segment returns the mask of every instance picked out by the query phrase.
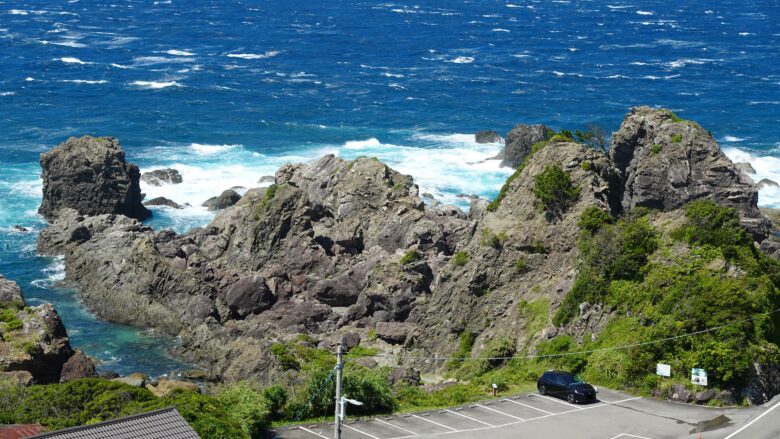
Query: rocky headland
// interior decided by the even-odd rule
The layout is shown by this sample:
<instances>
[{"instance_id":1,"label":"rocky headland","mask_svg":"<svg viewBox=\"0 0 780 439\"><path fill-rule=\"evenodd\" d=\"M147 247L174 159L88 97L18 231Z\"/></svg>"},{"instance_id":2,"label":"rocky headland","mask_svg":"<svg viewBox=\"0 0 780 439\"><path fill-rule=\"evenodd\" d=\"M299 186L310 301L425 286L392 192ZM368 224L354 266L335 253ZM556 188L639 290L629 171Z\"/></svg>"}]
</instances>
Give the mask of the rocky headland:
<instances>
[{"instance_id":1,"label":"rocky headland","mask_svg":"<svg viewBox=\"0 0 780 439\"><path fill-rule=\"evenodd\" d=\"M667 111L641 107L632 110L612 137L610 153L584 146L543 126L519 126L507 135L502 159L517 169L494 202L474 199L468 215L454 207L425 205L412 179L369 157L348 161L329 155L307 164L288 165L278 170L271 188L249 190L232 205L221 210L209 225L183 234L153 230L143 224L137 167L127 163L115 140L72 139L43 156L44 198L41 209L52 224L39 235L40 253L65 256L66 283L77 288L83 301L104 319L157 328L182 337L182 356L205 366L212 379L235 381L250 378L266 383L295 379L295 371L285 366L284 356L272 353L273 346L300 341L328 350L342 340L367 344L378 351L371 361L438 371L458 348L464 334L472 334L467 355L478 355L503 340L503 353L533 353L540 344L560 336L596 340L612 320L620 316L619 306L583 301L575 318L559 324L551 323L584 270L581 256L582 217L595 208L614 220L645 208L648 223L661 234L686 222L686 204L706 199L736 210L754 248L766 248L771 240L771 224L757 208L757 189L722 152L708 131ZM756 402L780 392L779 366L770 360L754 360L753 373L735 389ZM540 176L555 172L570 182L565 202L545 201ZM749 274L724 262L712 266L726 276L741 279ZM543 312L531 317L526 305L544 302ZM674 251L686 255L693 250L675 243ZM74 193L88 194L95 200L81 200Z\"/></svg>"}]
</instances>

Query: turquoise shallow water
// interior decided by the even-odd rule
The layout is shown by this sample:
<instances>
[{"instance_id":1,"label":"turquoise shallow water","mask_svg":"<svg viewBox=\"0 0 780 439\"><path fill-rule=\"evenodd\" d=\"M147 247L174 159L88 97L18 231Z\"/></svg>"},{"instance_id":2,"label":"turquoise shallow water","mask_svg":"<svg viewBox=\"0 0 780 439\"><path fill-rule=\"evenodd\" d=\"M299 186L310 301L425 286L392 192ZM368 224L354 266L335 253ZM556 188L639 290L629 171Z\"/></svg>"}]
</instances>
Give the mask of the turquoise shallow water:
<instances>
[{"instance_id":1,"label":"turquoise shallow water","mask_svg":"<svg viewBox=\"0 0 780 439\"><path fill-rule=\"evenodd\" d=\"M614 131L630 105L663 105L711 130L733 159L753 162L758 178L780 179L780 26L780 9L762 1L538 1L422 2L200 1L0 0L0 208L0 272L21 283L30 302L51 301L59 308L75 345L104 361L103 367L121 372L141 371L157 375L181 366L166 353L177 341L97 320L74 299L74 293L52 286L62 271L56 261L35 255L35 233L22 234L12 229L16 223L37 231L45 225L35 212L40 200L38 154L75 134L115 135L123 142L128 158L146 170L173 165L183 173L184 184L158 188L142 187L149 197L162 196L194 206L183 210L155 209L151 226L181 231L208 222L212 215L199 207L200 202L230 187L250 187L281 165L333 153L344 157L377 156L403 172L413 175L422 188L442 201L466 207L461 192L493 197L510 171L487 159L501 146L473 144L471 133L480 128L507 132L515 122L541 122L556 128L582 128L591 121ZM780 207L780 189L765 189L760 194L761 205Z\"/></svg>"}]
</instances>

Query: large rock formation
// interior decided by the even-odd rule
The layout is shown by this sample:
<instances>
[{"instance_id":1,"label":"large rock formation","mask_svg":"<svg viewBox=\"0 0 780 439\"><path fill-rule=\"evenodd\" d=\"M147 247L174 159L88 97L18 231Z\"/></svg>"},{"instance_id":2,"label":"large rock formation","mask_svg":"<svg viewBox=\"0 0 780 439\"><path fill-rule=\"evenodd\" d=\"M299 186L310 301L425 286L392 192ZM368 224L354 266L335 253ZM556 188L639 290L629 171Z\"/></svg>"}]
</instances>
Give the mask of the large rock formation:
<instances>
[{"instance_id":1,"label":"large rock formation","mask_svg":"<svg viewBox=\"0 0 780 439\"><path fill-rule=\"evenodd\" d=\"M142 205L143 196L139 184L140 173L137 166L126 162L124 152L116 139L109 137L97 137L86 136L79 138L72 137L55 148L41 155L43 187L43 199L38 212L50 221L56 218L60 209L65 207L74 209L83 215L95 215L111 213L123 215L141 220L148 218L152 213Z\"/></svg>"},{"instance_id":2,"label":"large rock formation","mask_svg":"<svg viewBox=\"0 0 780 439\"><path fill-rule=\"evenodd\" d=\"M576 321L565 327L552 327L550 319L570 290L577 273L579 222L583 210L594 206L615 215L638 205L663 209L666 223L682 222L684 202L704 198L739 208L745 222L759 232L765 219L755 208L755 192L696 126L675 121L659 110L634 109L616 136L612 155L575 143L552 140L528 157L532 138L524 139L526 166L507 183L502 201L489 209L476 201L469 217L453 207L427 207L412 180L374 159L362 158L350 162L329 155L309 164L286 165L275 174L276 184L267 189L251 189L233 206L222 210L208 226L180 235L167 231L157 232L132 219L112 214L86 216L69 208L39 237L40 252L65 255L66 282L78 287L83 301L104 318L138 325L155 326L182 337L183 356L210 366L208 374L231 381L253 377L269 382L283 369L269 350L273 342L293 340L296 334L307 333L327 349L348 334L370 339L390 352L414 354L405 361L432 370L443 363L429 360L432 355L449 356L456 348L458 335L468 329L477 335L473 353L479 353L491 339L504 338L520 349L532 350L539 341L562 333L578 337L599 333L614 314L610 307L583 303ZM553 164L562 167L578 190L577 198L553 214L546 212L534 193L536 177ZM522 302L543 303L542 316L531 316L523 313ZM542 127L531 129L544 138L548 135Z\"/></svg>"},{"instance_id":3,"label":"large rock formation","mask_svg":"<svg viewBox=\"0 0 780 439\"><path fill-rule=\"evenodd\" d=\"M531 151L531 148L535 143L549 139L551 135L551 131L546 126L538 124L534 125L518 124L506 135L505 145L503 149L496 158L501 159L501 166L506 167L517 168Z\"/></svg>"},{"instance_id":4,"label":"large rock formation","mask_svg":"<svg viewBox=\"0 0 780 439\"><path fill-rule=\"evenodd\" d=\"M49 303L33 307L26 306L21 290L16 283L7 279L0 275L0 378L9 378L22 382L53 383L59 381L63 368L74 355L65 329L55 309ZM91 368L94 373L94 364L91 360L79 353L83 358L82 364L91 364Z\"/></svg>"},{"instance_id":5,"label":"large rock formation","mask_svg":"<svg viewBox=\"0 0 780 439\"><path fill-rule=\"evenodd\" d=\"M183 182L183 178L178 170L171 168L166 168L164 169L159 169L143 173L141 176L141 180L152 186L161 186L165 184L179 184Z\"/></svg>"},{"instance_id":6,"label":"large rock formation","mask_svg":"<svg viewBox=\"0 0 780 439\"><path fill-rule=\"evenodd\" d=\"M613 133L610 157L620 172L623 182L622 204L625 210L640 206L667 211L677 209L694 200L708 198L719 204L735 207L740 213L743 223L759 243L769 235L769 223L757 208L758 193L750 179L741 172L723 153L710 133L694 122L678 119L671 111L639 107L631 110L617 132Z\"/></svg>"}]
</instances>

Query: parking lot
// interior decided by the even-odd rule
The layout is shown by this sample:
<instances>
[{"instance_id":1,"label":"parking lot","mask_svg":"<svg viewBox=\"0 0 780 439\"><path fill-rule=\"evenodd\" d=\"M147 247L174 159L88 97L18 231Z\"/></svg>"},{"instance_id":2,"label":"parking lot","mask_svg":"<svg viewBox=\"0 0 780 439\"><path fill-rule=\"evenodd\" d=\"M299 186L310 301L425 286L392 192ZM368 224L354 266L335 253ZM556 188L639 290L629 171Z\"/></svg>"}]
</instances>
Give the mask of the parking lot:
<instances>
[{"instance_id":1,"label":"parking lot","mask_svg":"<svg viewBox=\"0 0 780 439\"><path fill-rule=\"evenodd\" d=\"M778 404L776 400L764 407L738 408L713 408L673 403L636 397L607 389L600 389L599 400L594 404L572 405L563 400L534 393L502 398L445 409L424 412L381 416L360 420L349 420L344 423L342 434L343 439L397 439L437 437L458 438L571 438L594 439L638 439L687 438L748 439L780 438L780 409L771 413ZM333 438L333 422L293 426L279 429L274 432L278 438L301 439Z\"/></svg>"}]
</instances>

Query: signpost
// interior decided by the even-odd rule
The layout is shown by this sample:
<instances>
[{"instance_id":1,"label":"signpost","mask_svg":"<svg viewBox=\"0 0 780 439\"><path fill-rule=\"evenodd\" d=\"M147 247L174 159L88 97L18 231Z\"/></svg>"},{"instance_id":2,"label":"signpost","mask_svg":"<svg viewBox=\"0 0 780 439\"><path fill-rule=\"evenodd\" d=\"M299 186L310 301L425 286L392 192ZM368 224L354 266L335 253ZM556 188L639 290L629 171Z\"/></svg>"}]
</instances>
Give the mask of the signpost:
<instances>
[{"instance_id":1,"label":"signpost","mask_svg":"<svg viewBox=\"0 0 780 439\"><path fill-rule=\"evenodd\" d=\"M691 382L698 385L707 386L707 374L704 369L696 368L692 368L691 373Z\"/></svg>"},{"instance_id":2,"label":"signpost","mask_svg":"<svg viewBox=\"0 0 780 439\"><path fill-rule=\"evenodd\" d=\"M671 366L667 364L658 363L657 365L656 372L657 375L665 377L670 377L671 375Z\"/></svg>"}]
</instances>

